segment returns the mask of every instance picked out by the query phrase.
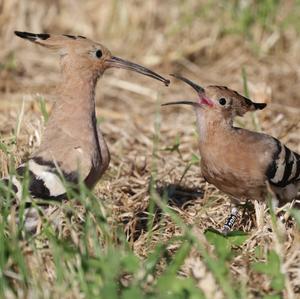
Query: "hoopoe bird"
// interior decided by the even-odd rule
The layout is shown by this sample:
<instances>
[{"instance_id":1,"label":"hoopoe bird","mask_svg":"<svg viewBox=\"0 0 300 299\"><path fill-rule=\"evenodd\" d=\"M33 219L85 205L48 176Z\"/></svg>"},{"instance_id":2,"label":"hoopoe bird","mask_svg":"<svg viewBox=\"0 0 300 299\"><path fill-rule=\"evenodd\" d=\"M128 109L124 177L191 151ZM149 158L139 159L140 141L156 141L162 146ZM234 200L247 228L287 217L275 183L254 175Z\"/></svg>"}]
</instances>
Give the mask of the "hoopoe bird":
<instances>
[{"instance_id":1,"label":"hoopoe bird","mask_svg":"<svg viewBox=\"0 0 300 299\"><path fill-rule=\"evenodd\" d=\"M11 178L12 188L17 198L21 198L22 192L22 183L18 178L24 176L25 172L29 171L29 192L31 196L43 199L62 199L66 197L66 190L64 180L69 183L77 184L79 180L83 181L88 188L92 188L97 182L108 167L110 160L110 156L108 148L96 120L95 105L95 89L97 81L107 69L115 67L133 71L161 81L167 86L171 82L158 74L140 65L122 59L112 55L110 51L100 43L91 40L82 36L45 34L47 33L37 34L26 32L14 31L17 36L50 49L56 50L60 55L60 60L62 75L61 81L57 87L56 100L52 112L45 128L40 146L31 156L27 162L19 166L16 171L17 175ZM2 180L8 185L9 178Z\"/></svg>"},{"instance_id":2,"label":"hoopoe bird","mask_svg":"<svg viewBox=\"0 0 300 299\"><path fill-rule=\"evenodd\" d=\"M237 215L237 205L241 202L248 200L256 200L261 201L265 200L269 186L281 204L291 201L296 197L300 187L300 155L291 150L274 137L234 126L233 121L236 116L242 116L249 111L261 110L266 107L266 103L256 103L234 91L224 86L209 86L205 89L184 77L177 75L172 75L191 86L197 93L198 101L179 101L166 103L162 106L182 104L193 106L196 113L202 174L205 180L214 185L220 190L230 196L234 205L231 213L223 229L225 234L230 230Z\"/></svg>"}]
</instances>

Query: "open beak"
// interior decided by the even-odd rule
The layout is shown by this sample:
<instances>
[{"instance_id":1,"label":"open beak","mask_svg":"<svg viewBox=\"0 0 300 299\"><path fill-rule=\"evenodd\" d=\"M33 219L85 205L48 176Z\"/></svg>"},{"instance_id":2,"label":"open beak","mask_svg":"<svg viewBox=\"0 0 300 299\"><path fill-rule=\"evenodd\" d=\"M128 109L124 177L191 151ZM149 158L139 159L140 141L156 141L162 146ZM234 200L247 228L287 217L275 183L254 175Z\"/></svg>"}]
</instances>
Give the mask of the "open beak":
<instances>
[{"instance_id":1,"label":"open beak","mask_svg":"<svg viewBox=\"0 0 300 299\"><path fill-rule=\"evenodd\" d=\"M178 101L165 103L160 106L176 105L181 104L186 105L190 105L196 107L201 107L201 104L197 102L191 101L187 101L183 100L185 101Z\"/></svg>"},{"instance_id":2,"label":"open beak","mask_svg":"<svg viewBox=\"0 0 300 299\"><path fill-rule=\"evenodd\" d=\"M202 87L196 84L190 80L186 78L176 74L169 74L172 76L178 79L183 81L192 87L197 93L199 97L199 101L198 102L190 101L183 100L183 101L172 102L163 104L162 106L180 104L191 105L195 107L199 107L201 108L207 106L213 106L213 105L212 101L205 96L205 89Z\"/></svg>"},{"instance_id":3,"label":"open beak","mask_svg":"<svg viewBox=\"0 0 300 299\"><path fill-rule=\"evenodd\" d=\"M170 81L171 80L166 79L158 74L142 66L120 58L113 56L107 61L108 63L108 67L112 67L121 68L137 72L138 73L145 75L160 81L164 83L167 87L169 85Z\"/></svg>"},{"instance_id":4,"label":"open beak","mask_svg":"<svg viewBox=\"0 0 300 299\"><path fill-rule=\"evenodd\" d=\"M189 85L200 95L204 93L205 93L205 89L200 86L196 84L190 80L186 78L176 74L169 74L172 76L178 79L183 81Z\"/></svg>"}]
</instances>

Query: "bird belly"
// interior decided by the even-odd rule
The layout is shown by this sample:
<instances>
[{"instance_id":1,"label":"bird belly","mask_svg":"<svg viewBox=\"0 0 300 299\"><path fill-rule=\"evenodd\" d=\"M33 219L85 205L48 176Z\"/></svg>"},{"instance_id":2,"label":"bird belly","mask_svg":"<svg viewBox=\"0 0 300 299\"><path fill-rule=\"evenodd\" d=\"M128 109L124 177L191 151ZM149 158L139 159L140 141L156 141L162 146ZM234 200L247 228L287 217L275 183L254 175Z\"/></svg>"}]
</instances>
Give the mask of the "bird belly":
<instances>
[{"instance_id":1,"label":"bird belly","mask_svg":"<svg viewBox=\"0 0 300 299\"><path fill-rule=\"evenodd\" d=\"M206 163L202 160L201 166L203 175L208 182L214 185L221 191L233 197L242 201L247 199L254 200L262 200L265 196L266 192L266 188L264 182L260 177L256 177L250 174L250 169L248 174L247 171L240 171L236 169L230 169L230 167L220 167L220 165L214 165L214 163Z\"/></svg>"}]
</instances>

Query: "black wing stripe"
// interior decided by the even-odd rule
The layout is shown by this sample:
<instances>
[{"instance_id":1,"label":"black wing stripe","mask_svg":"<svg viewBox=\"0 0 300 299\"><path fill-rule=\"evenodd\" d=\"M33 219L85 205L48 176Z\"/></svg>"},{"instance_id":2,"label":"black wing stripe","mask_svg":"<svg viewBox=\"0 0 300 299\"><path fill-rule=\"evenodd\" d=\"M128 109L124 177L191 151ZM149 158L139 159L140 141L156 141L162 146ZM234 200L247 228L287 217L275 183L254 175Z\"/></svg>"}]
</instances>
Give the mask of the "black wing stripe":
<instances>
[{"instance_id":1,"label":"black wing stripe","mask_svg":"<svg viewBox=\"0 0 300 299\"><path fill-rule=\"evenodd\" d=\"M275 177L277 170L278 166L277 165L277 160L278 160L282 149L282 145L281 144L278 140L274 138L274 140L276 144L276 150L273 155L272 159L272 163L270 165L267 170L266 175L269 180L271 180Z\"/></svg>"},{"instance_id":2,"label":"black wing stripe","mask_svg":"<svg viewBox=\"0 0 300 299\"><path fill-rule=\"evenodd\" d=\"M68 38L76 40L77 39L76 36L67 34L63 34L63 36L68 37Z\"/></svg>"},{"instance_id":3,"label":"black wing stripe","mask_svg":"<svg viewBox=\"0 0 300 299\"><path fill-rule=\"evenodd\" d=\"M300 154L299 156L296 152L295 154L297 166L296 167L296 172L294 177L293 180L298 181L296 180L300 180Z\"/></svg>"},{"instance_id":4,"label":"black wing stripe","mask_svg":"<svg viewBox=\"0 0 300 299\"><path fill-rule=\"evenodd\" d=\"M61 194L57 196L52 196L51 194L51 190L45 185L45 181L34 174L31 170L24 166L22 166L17 169L17 174L23 178L26 176L26 172L28 171L29 181L28 190L31 196L38 198L47 199L57 200L62 199L66 197L65 194Z\"/></svg>"},{"instance_id":5,"label":"black wing stripe","mask_svg":"<svg viewBox=\"0 0 300 299\"><path fill-rule=\"evenodd\" d=\"M5 186L11 186L12 192L16 194L17 199L22 197L22 191L23 186L22 183L27 175L28 178L28 190L31 196L37 198L58 200L66 198L66 192L64 184L61 178L62 175L66 182L77 185L79 181L79 177L77 172L73 172L67 173L57 169L60 166L51 161L47 161L40 157L34 157L29 160L27 165L24 164L16 169L17 177L13 176L11 179L7 178L2 179L2 184ZM2 191L6 192L5 189Z\"/></svg>"},{"instance_id":6,"label":"black wing stripe","mask_svg":"<svg viewBox=\"0 0 300 299\"><path fill-rule=\"evenodd\" d=\"M273 156L272 162L268 168L266 173L267 177L272 185L279 187L285 187L290 184L299 179L300 173L300 162L299 155L280 143L279 141L274 138L276 142L277 147L275 152Z\"/></svg>"},{"instance_id":7,"label":"black wing stripe","mask_svg":"<svg viewBox=\"0 0 300 299\"><path fill-rule=\"evenodd\" d=\"M283 186L286 186L288 182L288 180L291 174L293 167L293 165L294 161L293 156L290 149L285 146L285 152L284 169L284 174L282 179L278 183Z\"/></svg>"},{"instance_id":8,"label":"black wing stripe","mask_svg":"<svg viewBox=\"0 0 300 299\"><path fill-rule=\"evenodd\" d=\"M31 158L35 163L41 166L48 166L47 172L48 171L58 175L59 177L59 173L57 168L59 168L61 167L61 163L58 162L56 165L53 161L45 160L42 158L38 156L35 157ZM75 184L78 184L79 180L79 177L77 172L72 172L68 173L61 170L63 169L60 169L60 171L67 182Z\"/></svg>"}]
</instances>

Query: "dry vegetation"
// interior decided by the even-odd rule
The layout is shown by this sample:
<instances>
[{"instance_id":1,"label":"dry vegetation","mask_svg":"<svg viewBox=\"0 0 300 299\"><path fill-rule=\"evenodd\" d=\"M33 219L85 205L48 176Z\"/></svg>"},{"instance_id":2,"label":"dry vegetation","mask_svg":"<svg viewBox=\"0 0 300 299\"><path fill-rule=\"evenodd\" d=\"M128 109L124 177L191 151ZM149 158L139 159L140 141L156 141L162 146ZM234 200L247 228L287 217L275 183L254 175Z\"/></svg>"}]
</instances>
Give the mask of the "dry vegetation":
<instances>
[{"instance_id":1,"label":"dry vegetation","mask_svg":"<svg viewBox=\"0 0 300 299\"><path fill-rule=\"evenodd\" d=\"M112 1L80 0L32 1L2 0L0 4L0 79L0 127L2 147L0 154L2 176L7 175L11 163L17 164L28 156L39 143L44 122L40 107L40 97L45 99L50 110L55 83L59 80L58 57L49 52L14 37L13 30L40 32L81 34L102 42L118 56L146 65L163 74L179 72L204 85L215 83L229 86L243 93L246 81L251 98L270 103L269 108L257 115L238 120L240 125L253 129L258 128L281 139L294 150L300 152L300 52L299 31L300 6L297 1L245 1L190 0ZM110 246L118 250L119 236L125 235L133 252L142 260L147 258L156 246L178 238L167 246L166 259L161 260L156 270L160 274L183 242L180 238L187 229L176 220L177 215L189 227L208 255L219 257L204 235L204 230L210 227L220 228L229 210L229 200L212 186L204 183L198 165L197 139L192 110L183 108L159 109L160 102L191 97L193 92L175 80L168 89L153 80L123 71L110 70L100 81L97 90L97 113L112 156L111 166L93 192L103 205L112 239ZM295 221L289 219L283 224L275 222L263 206L257 204L247 217L240 217L235 228L249 233L245 242L234 249L234 256L226 260L231 279L239 286L243 298L261 298L267 294L284 298L300 298L300 233ZM42 226L36 237L16 241L30 271L30 283L25 285L20 277L22 272L12 259L8 260L3 273L8 282L4 291L6 298L88 298L80 283L69 281L64 285L58 276L57 260L62 253L54 252L48 244L49 234L45 233ZM191 277L207 298L229 298L226 289L200 251L193 247L177 273L178 277ZM86 232L82 231L82 224L85 220L86 209L76 200L52 207L47 216L61 219L56 232L57 239L80 247L80 240ZM277 292L271 285L270 276L254 271L251 265L256 261L264 261L269 251L274 250L280 258L280 271L285 276L285 288ZM168 191L169 205L156 208L151 203L150 180L151 176L161 193ZM120 278L122 285L130 284L131 276ZM151 276L143 288L146 292L153 284ZM13 226L5 226L8 236L15 230ZM247 79L243 80L243 69ZM99 238L105 234L99 231Z\"/></svg>"}]
</instances>

